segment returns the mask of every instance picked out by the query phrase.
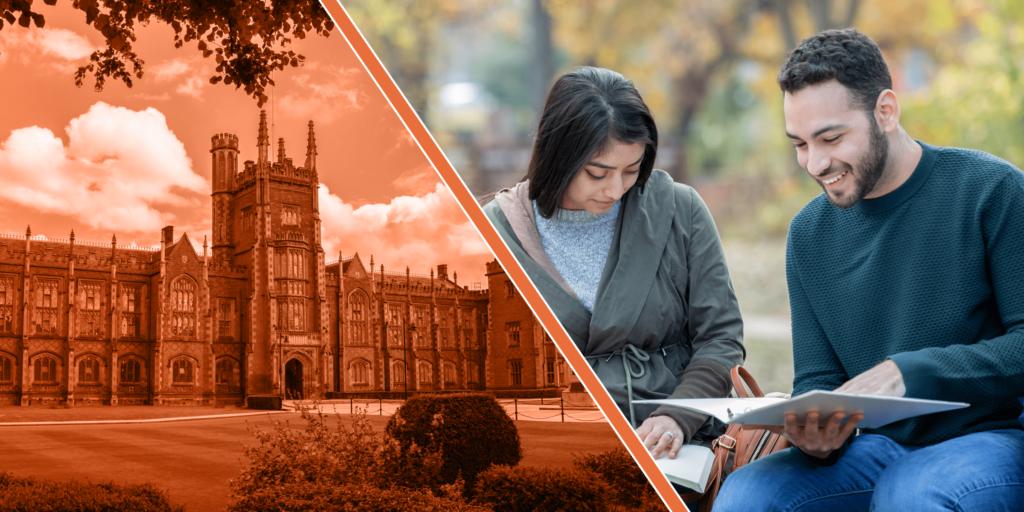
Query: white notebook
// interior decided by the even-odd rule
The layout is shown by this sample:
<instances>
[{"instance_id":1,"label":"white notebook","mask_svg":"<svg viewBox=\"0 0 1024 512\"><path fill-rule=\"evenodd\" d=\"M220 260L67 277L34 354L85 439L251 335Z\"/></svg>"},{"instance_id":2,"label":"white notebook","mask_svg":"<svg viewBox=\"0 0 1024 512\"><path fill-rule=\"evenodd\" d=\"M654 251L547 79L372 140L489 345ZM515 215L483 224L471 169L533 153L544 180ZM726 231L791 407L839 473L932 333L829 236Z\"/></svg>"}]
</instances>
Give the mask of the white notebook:
<instances>
[{"instance_id":1,"label":"white notebook","mask_svg":"<svg viewBox=\"0 0 1024 512\"><path fill-rule=\"evenodd\" d=\"M820 418L826 418L837 412L843 412L849 417L857 413L863 413L865 418L858 423L859 428L875 428L912 417L970 407L967 403L952 402L870 395L860 395L822 391L812 391L791 399L775 398L672 399L650 400L635 400L634 403L657 403L679 407L715 416L721 421L732 424L769 425L783 426L786 413L794 413L802 421L808 412L817 411Z\"/></svg>"},{"instance_id":2,"label":"white notebook","mask_svg":"<svg viewBox=\"0 0 1024 512\"><path fill-rule=\"evenodd\" d=\"M675 459L670 459L665 455L655 461L657 465L670 481L696 491L703 492L708 481L714 460L714 455L711 449L698 445L683 445Z\"/></svg>"}]
</instances>

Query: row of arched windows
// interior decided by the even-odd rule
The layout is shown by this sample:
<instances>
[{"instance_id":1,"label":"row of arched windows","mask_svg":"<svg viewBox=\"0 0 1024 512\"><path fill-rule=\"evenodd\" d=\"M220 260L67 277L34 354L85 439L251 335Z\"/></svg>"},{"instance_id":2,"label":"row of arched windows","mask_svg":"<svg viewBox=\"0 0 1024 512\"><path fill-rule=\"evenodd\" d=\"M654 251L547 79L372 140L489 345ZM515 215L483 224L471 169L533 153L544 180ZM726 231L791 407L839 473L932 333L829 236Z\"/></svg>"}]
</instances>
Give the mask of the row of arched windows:
<instances>
[{"instance_id":1,"label":"row of arched windows","mask_svg":"<svg viewBox=\"0 0 1024 512\"><path fill-rule=\"evenodd\" d=\"M350 363L350 382L354 385L368 385L370 381L371 366L368 361L360 359ZM391 369L392 388L404 386L406 379L406 367L404 361L398 360L392 362ZM428 386L433 384L433 367L429 362L419 361L416 366L418 383L422 386ZM442 361L442 379L446 386L455 385L457 380L456 365L450 361ZM479 383L478 365L471 361L466 361L466 375L468 384L473 385Z\"/></svg>"}]
</instances>

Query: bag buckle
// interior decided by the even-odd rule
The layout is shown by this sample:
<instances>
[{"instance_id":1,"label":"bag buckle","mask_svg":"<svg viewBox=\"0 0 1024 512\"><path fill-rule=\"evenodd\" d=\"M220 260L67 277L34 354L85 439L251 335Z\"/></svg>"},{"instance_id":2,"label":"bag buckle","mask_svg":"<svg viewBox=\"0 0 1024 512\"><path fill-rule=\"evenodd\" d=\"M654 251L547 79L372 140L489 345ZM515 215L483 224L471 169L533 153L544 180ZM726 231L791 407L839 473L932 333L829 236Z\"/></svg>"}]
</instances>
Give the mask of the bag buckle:
<instances>
[{"instance_id":1,"label":"bag buckle","mask_svg":"<svg viewBox=\"0 0 1024 512\"><path fill-rule=\"evenodd\" d=\"M735 449L737 443L736 439L724 434L716 439L713 443L712 450L719 446L731 451Z\"/></svg>"}]
</instances>

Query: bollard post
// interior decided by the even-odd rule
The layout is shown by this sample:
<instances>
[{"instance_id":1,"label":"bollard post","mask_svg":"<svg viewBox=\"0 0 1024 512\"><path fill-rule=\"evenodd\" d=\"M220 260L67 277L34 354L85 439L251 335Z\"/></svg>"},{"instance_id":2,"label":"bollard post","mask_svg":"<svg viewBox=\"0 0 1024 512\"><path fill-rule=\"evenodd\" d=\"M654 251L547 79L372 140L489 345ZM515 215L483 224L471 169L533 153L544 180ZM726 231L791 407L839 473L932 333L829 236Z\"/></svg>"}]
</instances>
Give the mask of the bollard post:
<instances>
[{"instance_id":1,"label":"bollard post","mask_svg":"<svg viewBox=\"0 0 1024 512\"><path fill-rule=\"evenodd\" d=\"M354 400L351 396L350 399L350 415L354 414Z\"/></svg>"},{"instance_id":2,"label":"bollard post","mask_svg":"<svg viewBox=\"0 0 1024 512\"><path fill-rule=\"evenodd\" d=\"M382 402L382 398L379 398L379 415L381 416L383 415Z\"/></svg>"},{"instance_id":3,"label":"bollard post","mask_svg":"<svg viewBox=\"0 0 1024 512\"><path fill-rule=\"evenodd\" d=\"M516 421L518 421L518 413L517 398L514 397L515 416Z\"/></svg>"},{"instance_id":4,"label":"bollard post","mask_svg":"<svg viewBox=\"0 0 1024 512\"><path fill-rule=\"evenodd\" d=\"M564 424L565 420L564 405L564 397L562 397L561 399L560 397L561 409L561 420Z\"/></svg>"}]
</instances>

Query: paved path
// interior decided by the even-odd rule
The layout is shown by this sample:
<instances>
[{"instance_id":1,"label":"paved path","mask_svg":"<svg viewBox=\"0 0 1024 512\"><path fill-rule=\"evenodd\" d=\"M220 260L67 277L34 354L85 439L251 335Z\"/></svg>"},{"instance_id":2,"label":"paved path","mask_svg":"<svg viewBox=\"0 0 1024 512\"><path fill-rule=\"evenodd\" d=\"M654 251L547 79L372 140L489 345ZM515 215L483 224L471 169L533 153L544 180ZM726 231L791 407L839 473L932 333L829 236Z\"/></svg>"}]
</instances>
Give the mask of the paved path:
<instances>
[{"instance_id":1,"label":"paved path","mask_svg":"<svg viewBox=\"0 0 1024 512\"><path fill-rule=\"evenodd\" d=\"M506 399L498 399L500 403L512 419L518 421L538 421L568 423L584 422L591 423L608 423L605 417L598 408L581 409L567 408L562 412L558 399L522 399L518 400ZM323 413L348 415L357 410L363 411L370 416L392 416L402 403L400 400L331 400L321 402L320 409ZM287 410L295 410L299 403L292 401L285 401L284 406ZM307 406L311 406L313 402L302 402Z\"/></svg>"}]
</instances>

